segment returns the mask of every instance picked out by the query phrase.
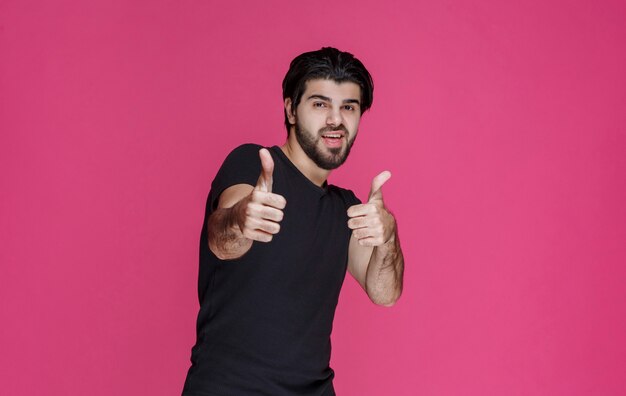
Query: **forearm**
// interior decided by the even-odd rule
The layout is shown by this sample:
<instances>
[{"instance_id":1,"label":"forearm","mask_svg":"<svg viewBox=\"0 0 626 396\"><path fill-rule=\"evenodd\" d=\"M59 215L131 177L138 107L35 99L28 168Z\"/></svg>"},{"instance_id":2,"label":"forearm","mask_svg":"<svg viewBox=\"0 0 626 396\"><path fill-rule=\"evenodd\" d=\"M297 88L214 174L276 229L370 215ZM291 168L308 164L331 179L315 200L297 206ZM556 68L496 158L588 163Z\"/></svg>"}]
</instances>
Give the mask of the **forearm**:
<instances>
[{"instance_id":1,"label":"forearm","mask_svg":"<svg viewBox=\"0 0 626 396\"><path fill-rule=\"evenodd\" d=\"M230 260L238 258L244 255L251 247L253 241L244 236L238 223L237 217L238 203L234 206L229 208L221 208L214 211L209 218L207 226L208 234L208 244L210 249L219 259L226 260Z\"/></svg>"},{"instance_id":2,"label":"forearm","mask_svg":"<svg viewBox=\"0 0 626 396\"><path fill-rule=\"evenodd\" d=\"M394 232L393 236L385 243L379 246L374 247L368 266L366 274L365 285L366 291L371 300L377 304L387 306L393 305L399 298L402 292L403 282L404 259L397 234Z\"/></svg>"}]
</instances>

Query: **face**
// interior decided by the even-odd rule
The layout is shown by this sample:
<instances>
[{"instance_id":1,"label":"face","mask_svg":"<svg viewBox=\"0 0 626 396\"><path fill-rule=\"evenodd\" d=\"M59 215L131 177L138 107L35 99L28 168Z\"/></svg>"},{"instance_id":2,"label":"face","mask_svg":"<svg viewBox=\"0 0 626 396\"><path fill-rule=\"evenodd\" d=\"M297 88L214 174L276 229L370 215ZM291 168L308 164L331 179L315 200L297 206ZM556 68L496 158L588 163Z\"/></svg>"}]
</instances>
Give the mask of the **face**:
<instances>
[{"instance_id":1,"label":"face","mask_svg":"<svg viewBox=\"0 0 626 396\"><path fill-rule=\"evenodd\" d=\"M337 83L331 80L319 79L309 81L294 114L289 115L289 120L295 127L295 138L303 150L312 161L322 169L331 170L336 168L345 162L356 137L361 114L360 103L360 88L356 83L350 82ZM290 102L287 98L285 105L290 107Z\"/></svg>"}]
</instances>

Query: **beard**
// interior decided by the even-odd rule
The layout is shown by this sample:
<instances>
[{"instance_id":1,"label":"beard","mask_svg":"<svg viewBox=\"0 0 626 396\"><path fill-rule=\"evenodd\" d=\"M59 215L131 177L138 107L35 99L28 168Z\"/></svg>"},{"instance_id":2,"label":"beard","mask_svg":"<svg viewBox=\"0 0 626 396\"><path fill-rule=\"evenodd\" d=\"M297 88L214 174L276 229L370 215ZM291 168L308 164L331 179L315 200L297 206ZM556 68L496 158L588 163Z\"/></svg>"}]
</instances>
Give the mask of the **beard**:
<instances>
[{"instance_id":1,"label":"beard","mask_svg":"<svg viewBox=\"0 0 626 396\"><path fill-rule=\"evenodd\" d=\"M320 129L316 136L302 127L299 121L296 118L295 130L296 138L299 144L307 156L319 167L326 170L332 170L337 168L343 164L346 160L354 143L355 139L350 139L350 134L343 125L335 128L328 127ZM345 132L346 146L331 148L327 148L325 153L322 148L318 147L318 144L321 139L321 135L326 132L336 131L341 130Z\"/></svg>"}]
</instances>

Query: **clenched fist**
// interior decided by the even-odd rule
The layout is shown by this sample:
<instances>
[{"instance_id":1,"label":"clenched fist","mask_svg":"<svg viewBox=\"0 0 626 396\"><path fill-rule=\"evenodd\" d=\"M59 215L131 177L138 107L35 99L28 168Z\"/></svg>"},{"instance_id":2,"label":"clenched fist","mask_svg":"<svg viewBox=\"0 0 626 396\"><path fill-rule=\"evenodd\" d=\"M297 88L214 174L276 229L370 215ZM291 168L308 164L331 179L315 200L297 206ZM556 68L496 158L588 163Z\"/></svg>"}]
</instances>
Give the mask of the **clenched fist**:
<instances>
[{"instance_id":1,"label":"clenched fist","mask_svg":"<svg viewBox=\"0 0 626 396\"><path fill-rule=\"evenodd\" d=\"M389 180L391 176L390 172L384 171L373 179L367 203L351 206L348 210L348 227L353 230L352 235L358 239L358 243L363 246L378 246L382 245L390 240L394 234L396 223L395 219L391 213L385 208L383 200L382 189L383 184Z\"/></svg>"},{"instance_id":2,"label":"clenched fist","mask_svg":"<svg viewBox=\"0 0 626 396\"><path fill-rule=\"evenodd\" d=\"M263 242L270 242L275 234L279 233L280 227L280 222L283 218L283 210L286 204L286 200L283 196L272 193L273 174L274 164L272 157L268 150L263 148L258 152L261 160L262 170L256 185L251 193L236 204L236 217L237 223L244 237L253 240Z\"/></svg>"}]
</instances>

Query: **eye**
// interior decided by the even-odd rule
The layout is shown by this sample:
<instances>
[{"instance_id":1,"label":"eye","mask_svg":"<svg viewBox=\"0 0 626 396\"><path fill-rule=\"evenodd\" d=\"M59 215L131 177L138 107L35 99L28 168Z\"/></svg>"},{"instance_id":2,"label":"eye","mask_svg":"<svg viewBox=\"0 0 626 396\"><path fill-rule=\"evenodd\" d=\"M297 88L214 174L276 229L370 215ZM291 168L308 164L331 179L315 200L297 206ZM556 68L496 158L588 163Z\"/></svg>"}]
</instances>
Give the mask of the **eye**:
<instances>
[{"instance_id":1,"label":"eye","mask_svg":"<svg viewBox=\"0 0 626 396\"><path fill-rule=\"evenodd\" d=\"M323 102L315 102L314 101L313 106L317 108L322 108L326 107L326 104Z\"/></svg>"},{"instance_id":2,"label":"eye","mask_svg":"<svg viewBox=\"0 0 626 396\"><path fill-rule=\"evenodd\" d=\"M351 111L355 110L355 107L352 105L345 105L344 108L346 110Z\"/></svg>"}]
</instances>

